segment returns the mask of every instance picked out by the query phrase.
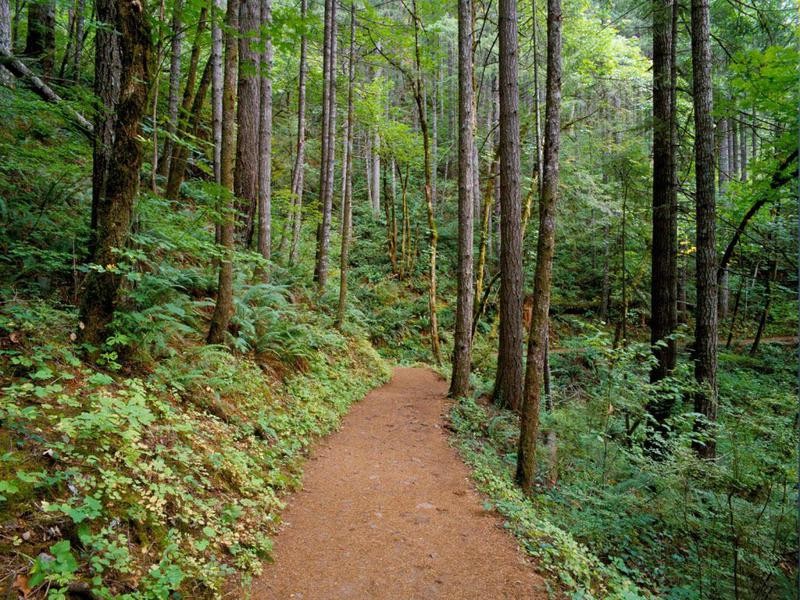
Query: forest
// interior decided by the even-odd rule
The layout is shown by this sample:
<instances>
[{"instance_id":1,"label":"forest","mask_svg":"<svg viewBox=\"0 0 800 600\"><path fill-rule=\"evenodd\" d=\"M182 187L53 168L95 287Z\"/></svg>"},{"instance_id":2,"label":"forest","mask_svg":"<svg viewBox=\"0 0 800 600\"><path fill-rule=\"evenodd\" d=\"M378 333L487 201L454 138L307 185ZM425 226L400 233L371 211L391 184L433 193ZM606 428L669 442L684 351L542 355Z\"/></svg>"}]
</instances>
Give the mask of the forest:
<instances>
[{"instance_id":1,"label":"forest","mask_svg":"<svg viewBox=\"0 0 800 600\"><path fill-rule=\"evenodd\" d=\"M800 196L798 163L800 4L789 0L0 0L0 598L289 598L268 582L284 573L288 585L331 586L353 570L374 575L373 588L305 588L304 598L784 599L800 597L798 348L800 319ZM288 536L304 527L296 505L314 501L318 516L350 546L334 553L301 538L299 575L292 575ZM380 555L407 541L398 531L372 538L402 517L426 549ZM350 502L388 501L411 508L369 508L368 522L351 523ZM518 557L526 578L481 570ZM325 464L342 470L326 476L341 496L324 496ZM348 440L366 454L362 473L350 451ZM315 556L324 554L334 575L326 579ZM447 571L448 551L459 558L461 571ZM425 498L410 483L429 482Z\"/></svg>"}]
</instances>

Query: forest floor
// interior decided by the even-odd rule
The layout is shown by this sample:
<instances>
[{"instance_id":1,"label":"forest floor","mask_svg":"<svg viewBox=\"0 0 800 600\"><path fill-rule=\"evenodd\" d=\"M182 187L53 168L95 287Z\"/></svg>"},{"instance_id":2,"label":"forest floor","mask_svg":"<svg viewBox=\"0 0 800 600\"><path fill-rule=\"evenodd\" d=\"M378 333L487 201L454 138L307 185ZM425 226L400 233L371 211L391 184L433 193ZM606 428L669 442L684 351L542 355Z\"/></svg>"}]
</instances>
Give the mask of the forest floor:
<instances>
[{"instance_id":1,"label":"forest floor","mask_svg":"<svg viewBox=\"0 0 800 600\"><path fill-rule=\"evenodd\" d=\"M275 540L274 561L252 585L252 599L387 599L406 598L491 599L547 598L545 583L525 557L495 511L485 509L483 500L472 484L469 470L447 441L447 383L425 368L397 368L390 383L368 394L364 400L354 406L339 431L318 444L305 469L303 489L290 499L283 516L283 525Z\"/></svg>"}]
</instances>

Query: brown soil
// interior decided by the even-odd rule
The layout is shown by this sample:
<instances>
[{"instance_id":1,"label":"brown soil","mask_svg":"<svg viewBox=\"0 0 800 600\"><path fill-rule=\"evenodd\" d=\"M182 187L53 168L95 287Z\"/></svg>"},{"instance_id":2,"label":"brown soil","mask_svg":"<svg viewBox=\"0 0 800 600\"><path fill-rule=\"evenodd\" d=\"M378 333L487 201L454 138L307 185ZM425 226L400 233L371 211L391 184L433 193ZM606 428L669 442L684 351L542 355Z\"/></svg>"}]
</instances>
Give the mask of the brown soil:
<instances>
[{"instance_id":1,"label":"brown soil","mask_svg":"<svg viewBox=\"0 0 800 600\"><path fill-rule=\"evenodd\" d=\"M397 368L391 383L374 391L352 409L340 431L320 443L306 467L303 490L292 497L283 515L284 524L275 541L274 563L265 566L263 575L254 581L251 592L254 599L342 600L347 599L454 599L497 600L547 597L545 586L495 513L484 509L481 496L473 489L468 469L448 442L444 426L447 407L446 384L427 369Z\"/></svg>"}]
</instances>

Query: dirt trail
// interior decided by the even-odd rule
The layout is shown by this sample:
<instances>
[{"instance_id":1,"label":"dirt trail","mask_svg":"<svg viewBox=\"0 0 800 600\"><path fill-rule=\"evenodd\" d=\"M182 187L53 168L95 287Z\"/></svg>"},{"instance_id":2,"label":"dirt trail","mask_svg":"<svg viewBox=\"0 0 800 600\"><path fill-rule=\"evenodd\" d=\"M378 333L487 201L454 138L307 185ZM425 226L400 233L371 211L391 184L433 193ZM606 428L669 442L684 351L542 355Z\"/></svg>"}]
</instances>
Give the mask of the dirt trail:
<instances>
[{"instance_id":1,"label":"dirt trail","mask_svg":"<svg viewBox=\"0 0 800 600\"><path fill-rule=\"evenodd\" d=\"M446 384L426 369L397 368L391 383L374 391L352 409L341 430L320 443L307 464L303 490L294 495L283 515L284 524L275 541L274 564L266 565L263 575L252 584L252 599L295 599L314 600L375 599L408 600L412 599L493 600L547 597L544 582L533 570L496 514L485 510L470 481L468 469L447 442L442 419L447 409Z\"/></svg>"}]
</instances>

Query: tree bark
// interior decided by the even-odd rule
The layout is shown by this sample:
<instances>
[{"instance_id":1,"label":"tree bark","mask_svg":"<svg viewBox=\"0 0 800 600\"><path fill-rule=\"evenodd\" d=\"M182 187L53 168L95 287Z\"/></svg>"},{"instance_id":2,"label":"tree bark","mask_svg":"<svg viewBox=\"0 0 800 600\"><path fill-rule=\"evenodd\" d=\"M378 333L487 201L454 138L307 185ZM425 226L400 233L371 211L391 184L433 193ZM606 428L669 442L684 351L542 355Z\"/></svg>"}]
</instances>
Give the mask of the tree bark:
<instances>
[{"instance_id":1,"label":"tree bark","mask_svg":"<svg viewBox=\"0 0 800 600\"><path fill-rule=\"evenodd\" d=\"M183 136L194 132L195 125L198 121L195 111L202 107L202 100L199 107L194 106L196 76L199 61L201 38L206 26L207 7L203 7L199 16L196 33L192 47L185 86L179 114L179 134ZM171 155L169 162L169 171L165 193L166 197L173 200L178 197L180 188L184 178L189 152L186 139L178 143L173 143ZM205 69L209 74L210 79L212 64L209 60ZM201 78L205 77L205 72Z\"/></svg>"},{"instance_id":2,"label":"tree bark","mask_svg":"<svg viewBox=\"0 0 800 600\"><path fill-rule=\"evenodd\" d=\"M98 134L95 141L93 172L92 228L93 234L92 262L102 267L101 271L91 271L87 279L81 306L82 340L97 346L105 339L114 314L123 277L113 268L118 260L117 251L124 249L129 238L134 201L138 191L142 152L139 141L141 119L144 113L150 76L150 59L151 43L149 23L146 7L141 0L96 0L98 26L96 44L95 92L101 103L95 127Z\"/></svg>"},{"instance_id":3,"label":"tree bark","mask_svg":"<svg viewBox=\"0 0 800 600\"><path fill-rule=\"evenodd\" d=\"M168 98L167 127L167 133L164 143L164 148L158 170L159 174L164 178L169 175L174 145L174 141L178 128L179 106L179 97L181 77L182 47L184 36L182 15L183 11L183 0L174 0L171 27L172 31L170 61L170 72Z\"/></svg>"},{"instance_id":4,"label":"tree bark","mask_svg":"<svg viewBox=\"0 0 800 600\"><path fill-rule=\"evenodd\" d=\"M45 82L52 76L55 59L55 37L56 9L55 0L32 0L28 7L28 29L24 54L37 60L41 67Z\"/></svg>"},{"instance_id":5,"label":"tree bark","mask_svg":"<svg viewBox=\"0 0 800 600\"><path fill-rule=\"evenodd\" d=\"M197 91L190 95L192 102L185 112L183 118L182 131L186 136L196 137L199 130L202 109L208 89L211 83L212 67L211 58L206 64ZM175 145L170 170L170 174L165 193L166 197L174 200L178 198L188 162L190 150L186 142Z\"/></svg>"},{"instance_id":6,"label":"tree bark","mask_svg":"<svg viewBox=\"0 0 800 600\"><path fill-rule=\"evenodd\" d=\"M224 16L222 12L222 0L210 0L212 9L212 45L211 49L212 75L212 134L214 149L214 158L213 162L214 172L214 179L217 184L221 183L221 164L222 130L223 79L223 31L220 23Z\"/></svg>"},{"instance_id":7,"label":"tree bark","mask_svg":"<svg viewBox=\"0 0 800 600\"><path fill-rule=\"evenodd\" d=\"M207 341L212 344L220 344L224 342L230 320L233 313L233 271L235 216L233 199L235 150L236 145L234 112L236 108L236 92L238 63L239 0L227 0L227 12L224 38L225 44L224 72L222 86L222 108L220 166L220 184L223 197L221 221L219 234L223 255L219 265L219 274L217 296L214 312L211 321Z\"/></svg>"},{"instance_id":8,"label":"tree bark","mask_svg":"<svg viewBox=\"0 0 800 600\"><path fill-rule=\"evenodd\" d=\"M694 395L695 412L704 416L706 422L698 428L704 430L717 420L717 266L715 224L714 160L714 129L712 117L713 105L712 94L709 7L708 0L691 0L691 34L695 133L696 241L696 287L697 293L694 355L696 380L700 389ZM696 443L696 450L703 458L713 458L715 454L714 432L709 430L706 443Z\"/></svg>"},{"instance_id":9,"label":"tree bark","mask_svg":"<svg viewBox=\"0 0 800 600\"><path fill-rule=\"evenodd\" d=\"M261 0L261 35L262 53L260 59L260 85L259 142L258 151L259 155L258 174L258 213L259 217L258 240L258 252L268 262L271 258L272 221L271 216L272 120L272 86L271 73L273 57L273 49L270 29L272 22L271 0Z\"/></svg>"},{"instance_id":10,"label":"tree bark","mask_svg":"<svg viewBox=\"0 0 800 600\"><path fill-rule=\"evenodd\" d=\"M349 251L351 239L352 209L352 191L353 175L352 170L354 111L355 51L355 2L351 0L350 11L350 27L348 67L348 75L347 116L345 136L346 143L344 161L346 168L345 192L343 202L343 218L341 238L340 269L340 285L336 323L337 329L342 330L345 321L349 260ZM375 180L374 185L378 187L379 181Z\"/></svg>"},{"instance_id":11,"label":"tree bark","mask_svg":"<svg viewBox=\"0 0 800 600\"><path fill-rule=\"evenodd\" d=\"M543 188L539 211L539 234L537 246L537 261L535 270L533 303L525 379L525 397L522 412L517 464L516 479L524 492L531 493L534 489L536 473L536 452L539 429L539 415L548 337L552 265L555 243L556 205L558 196L560 128L562 21L560 0L548 0L547 23L547 69Z\"/></svg>"},{"instance_id":12,"label":"tree bark","mask_svg":"<svg viewBox=\"0 0 800 600\"><path fill-rule=\"evenodd\" d=\"M321 220L318 227L315 272L314 277L321 295L324 291L327 283L333 191L333 175L335 163L335 99L336 21L336 12L337 4L335 0L325 0L325 11L323 57L323 116L320 173L320 200Z\"/></svg>"},{"instance_id":13,"label":"tree bark","mask_svg":"<svg viewBox=\"0 0 800 600\"><path fill-rule=\"evenodd\" d=\"M473 13L472 0L461 0L458 4L459 149L458 194L458 231L457 302L451 382L449 393L453 398L467 395L470 388L469 381L471 366L472 343L473 295L473 225L474 159L475 155L473 77Z\"/></svg>"},{"instance_id":14,"label":"tree bark","mask_svg":"<svg viewBox=\"0 0 800 600\"><path fill-rule=\"evenodd\" d=\"M432 191L432 174L430 141L427 118L425 96L422 72L419 33L421 26L416 4L416 0L412 0L412 19L414 23L415 75L413 88L423 141L424 175L424 194L426 202L428 225L429 255L429 301L430 335L432 358L437 365L441 363L441 355L438 326L437 305L437 266L438 232L435 216Z\"/></svg>"},{"instance_id":15,"label":"tree bark","mask_svg":"<svg viewBox=\"0 0 800 600\"><path fill-rule=\"evenodd\" d=\"M12 45L11 41L12 37L11 14L11 10L9 0L0 0L0 55L9 56L12 54ZM8 85L12 84L13 80L12 76L5 67L0 66L0 85Z\"/></svg>"},{"instance_id":16,"label":"tree bark","mask_svg":"<svg viewBox=\"0 0 800 600\"><path fill-rule=\"evenodd\" d=\"M237 130L236 161L234 175L234 192L236 197L237 215L237 224L236 231L240 242L246 247L250 245L253 236L258 199L260 102L259 97L259 81L260 59L258 50L260 22L260 0L241 0L240 9L239 67L237 97Z\"/></svg>"},{"instance_id":17,"label":"tree bark","mask_svg":"<svg viewBox=\"0 0 800 600\"><path fill-rule=\"evenodd\" d=\"M755 337L749 352L750 357L757 354L766 325L772 301L772 282L777 278L777 261L773 258L770 262L769 268L765 273L765 297L763 309L761 313Z\"/></svg>"},{"instance_id":18,"label":"tree bark","mask_svg":"<svg viewBox=\"0 0 800 600\"><path fill-rule=\"evenodd\" d=\"M674 291L676 276L671 255L675 250L672 246L672 200L674 147L671 137L673 119L671 97L674 91L671 87L672 12L675 8L673 0L653 0L653 188L651 274L651 296L650 337L652 352L657 362L650 371L650 383L655 384L667 377L676 365L676 349L675 340L671 338L674 330L672 303L676 301ZM670 413L674 403L672 394L663 394L647 405L647 410L653 418L659 431L664 432L664 424Z\"/></svg>"},{"instance_id":19,"label":"tree bark","mask_svg":"<svg viewBox=\"0 0 800 600\"><path fill-rule=\"evenodd\" d=\"M305 161L305 126L307 61L306 63L307 41L304 32L301 37L300 48L298 93L297 120L297 131L296 154L292 174L292 202L293 209L291 217L292 227L292 238L290 247L289 264L294 265L298 260L300 236L302 221L302 215ZM301 0L301 18L305 23L307 7L307 0Z\"/></svg>"},{"instance_id":20,"label":"tree bark","mask_svg":"<svg viewBox=\"0 0 800 600\"><path fill-rule=\"evenodd\" d=\"M518 43L516 2L512 0L499 0L499 98L500 116L499 120L501 235L500 264L500 327L497 370L493 397L496 403L516 411L520 411L523 399L523 369L522 356L524 339L522 321L523 287L522 241L521 224L522 216L520 182L520 142L518 100Z\"/></svg>"}]
</instances>

